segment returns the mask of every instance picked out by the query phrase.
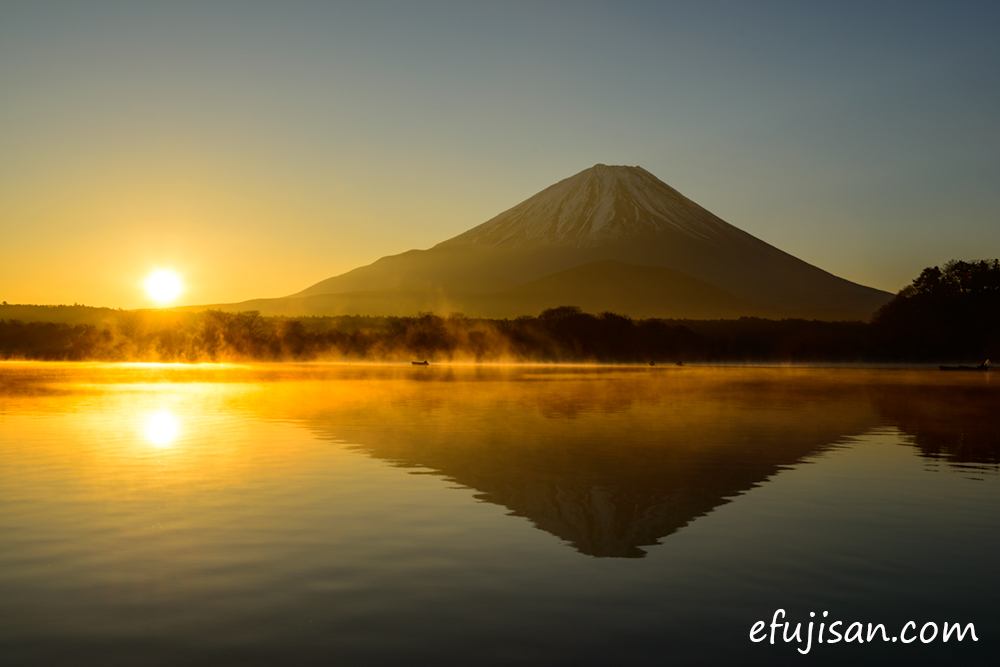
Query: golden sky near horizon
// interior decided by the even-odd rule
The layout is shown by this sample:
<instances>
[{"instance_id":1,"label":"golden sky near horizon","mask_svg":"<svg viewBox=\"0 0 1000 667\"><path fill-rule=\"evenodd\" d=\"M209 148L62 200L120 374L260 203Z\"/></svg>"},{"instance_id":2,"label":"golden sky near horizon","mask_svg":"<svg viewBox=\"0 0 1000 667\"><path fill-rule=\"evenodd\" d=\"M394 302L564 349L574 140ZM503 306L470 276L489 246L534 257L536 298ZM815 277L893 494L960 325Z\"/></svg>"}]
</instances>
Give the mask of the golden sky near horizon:
<instances>
[{"instance_id":1,"label":"golden sky near horizon","mask_svg":"<svg viewBox=\"0 0 1000 667\"><path fill-rule=\"evenodd\" d=\"M639 165L737 227L843 278L895 292L925 267L948 260L999 256L1000 88L992 69L1000 50L990 30L1000 10L989 3L879 5L860 3L748 8L741 3L664 5L643 3L529 4L503 8L432 2L324 6L300 2L274 7L222 2L150 5L111 1L0 4L0 302L154 307L142 284L153 270L168 269L183 277L182 304L204 304L283 296L387 255L432 246L495 216L546 187L597 163Z\"/></svg>"}]
</instances>

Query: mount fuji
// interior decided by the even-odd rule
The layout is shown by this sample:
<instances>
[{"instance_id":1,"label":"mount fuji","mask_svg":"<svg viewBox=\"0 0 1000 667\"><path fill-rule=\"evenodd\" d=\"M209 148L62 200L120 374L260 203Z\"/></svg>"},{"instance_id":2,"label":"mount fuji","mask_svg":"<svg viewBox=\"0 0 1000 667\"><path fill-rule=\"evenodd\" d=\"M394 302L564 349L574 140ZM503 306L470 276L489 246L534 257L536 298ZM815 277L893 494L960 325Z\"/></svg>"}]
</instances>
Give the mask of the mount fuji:
<instances>
[{"instance_id":1,"label":"mount fuji","mask_svg":"<svg viewBox=\"0 0 1000 667\"><path fill-rule=\"evenodd\" d=\"M590 312L611 311L635 317L694 318L729 318L742 316L797 317L832 320L866 319L893 295L842 279L778 249L728 223L687 198L643 168L599 164L551 186L501 214L427 250L410 250L325 280L287 298L254 300L224 307L238 309L256 308L266 314L302 315L335 314L409 315L420 311L463 312L470 316L501 317L535 314L545 308L574 304Z\"/></svg>"}]
</instances>

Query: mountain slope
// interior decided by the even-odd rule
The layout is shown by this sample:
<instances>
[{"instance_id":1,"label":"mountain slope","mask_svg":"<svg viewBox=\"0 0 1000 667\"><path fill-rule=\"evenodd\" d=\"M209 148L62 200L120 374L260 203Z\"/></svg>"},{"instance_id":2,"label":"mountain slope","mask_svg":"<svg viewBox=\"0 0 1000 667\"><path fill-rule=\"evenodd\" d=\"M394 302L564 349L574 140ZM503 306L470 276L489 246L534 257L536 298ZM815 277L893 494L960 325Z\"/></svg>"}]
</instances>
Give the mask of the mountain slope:
<instances>
[{"instance_id":1,"label":"mountain slope","mask_svg":"<svg viewBox=\"0 0 1000 667\"><path fill-rule=\"evenodd\" d=\"M604 260L561 271L493 295L474 300L494 317L512 317L523 314L535 315L555 304L573 304L590 313L612 312L625 313L636 318L655 317L662 313L671 312L675 318L704 319L738 318L745 315L780 316L780 312L751 304L704 282L680 272L661 267L637 266L611 260ZM474 312L470 304L464 312Z\"/></svg>"},{"instance_id":2,"label":"mountain slope","mask_svg":"<svg viewBox=\"0 0 1000 667\"><path fill-rule=\"evenodd\" d=\"M390 316L411 315L418 312L463 313L472 317L511 318L523 315L537 315L547 308L560 305L575 305L590 313L614 312L640 318L661 316L665 312L676 318L703 319L724 319L750 315L777 318L790 316L785 312L751 304L695 278L667 268L630 265L612 260L604 260L557 272L515 287L490 294L473 294L462 292L387 290L361 291L248 301L238 305L240 310L258 310L266 314L294 317L314 315L346 315L367 312Z\"/></svg>"}]
</instances>

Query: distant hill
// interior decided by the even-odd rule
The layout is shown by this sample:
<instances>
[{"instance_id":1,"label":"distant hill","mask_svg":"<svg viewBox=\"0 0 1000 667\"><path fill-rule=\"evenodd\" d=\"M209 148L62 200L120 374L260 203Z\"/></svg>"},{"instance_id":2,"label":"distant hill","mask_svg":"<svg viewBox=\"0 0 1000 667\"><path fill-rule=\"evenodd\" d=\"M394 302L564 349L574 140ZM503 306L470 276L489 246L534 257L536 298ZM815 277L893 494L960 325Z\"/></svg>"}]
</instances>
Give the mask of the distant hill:
<instances>
[{"instance_id":1,"label":"distant hill","mask_svg":"<svg viewBox=\"0 0 1000 667\"><path fill-rule=\"evenodd\" d=\"M640 167L596 165L552 186L477 227L426 250L410 250L320 282L290 297L215 306L229 310L258 309L267 314L412 314L421 310L455 311L484 316L532 314L550 306L572 305L642 317L725 317L761 315L831 319L867 319L893 295L844 280L792 256L723 221Z\"/></svg>"},{"instance_id":2,"label":"distant hill","mask_svg":"<svg viewBox=\"0 0 1000 667\"><path fill-rule=\"evenodd\" d=\"M71 324L88 324L96 326L101 326L113 323L121 311L109 308L77 305L45 305L1 304L0 309L0 320L18 320L24 322L49 322Z\"/></svg>"}]
</instances>

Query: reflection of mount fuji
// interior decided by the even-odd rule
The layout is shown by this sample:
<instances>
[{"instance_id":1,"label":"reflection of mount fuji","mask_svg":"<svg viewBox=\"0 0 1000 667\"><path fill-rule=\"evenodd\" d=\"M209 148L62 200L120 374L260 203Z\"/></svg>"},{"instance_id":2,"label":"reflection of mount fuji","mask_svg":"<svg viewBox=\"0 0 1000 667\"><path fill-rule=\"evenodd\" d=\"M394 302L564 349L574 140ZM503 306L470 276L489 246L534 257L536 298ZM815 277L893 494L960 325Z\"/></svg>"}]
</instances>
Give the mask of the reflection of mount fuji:
<instances>
[{"instance_id":1,"label":"reflection of mount fuji","mask_svg":"<svg viewBox=\"0 0 1000 667\"><path fill-rule=\"evenodd\" d=\"M353 371L362 374L346 383L322 383L277 405L261 406L262 411L280 410L286 419L289 412L322 435L352 443L364 453L402 467L423 468L478 492L478 499L503 506L590 556L642 557L643 550L790 465L823 450L842 437L861 433L878 423L866 399L849 390L823 390L795 379L761 382L760 371L688 374L681 370L585 372L532 370L452 370L433 368L399 371L394 379L387 379L386 370Z\"/></svg>"}]
</instances>

